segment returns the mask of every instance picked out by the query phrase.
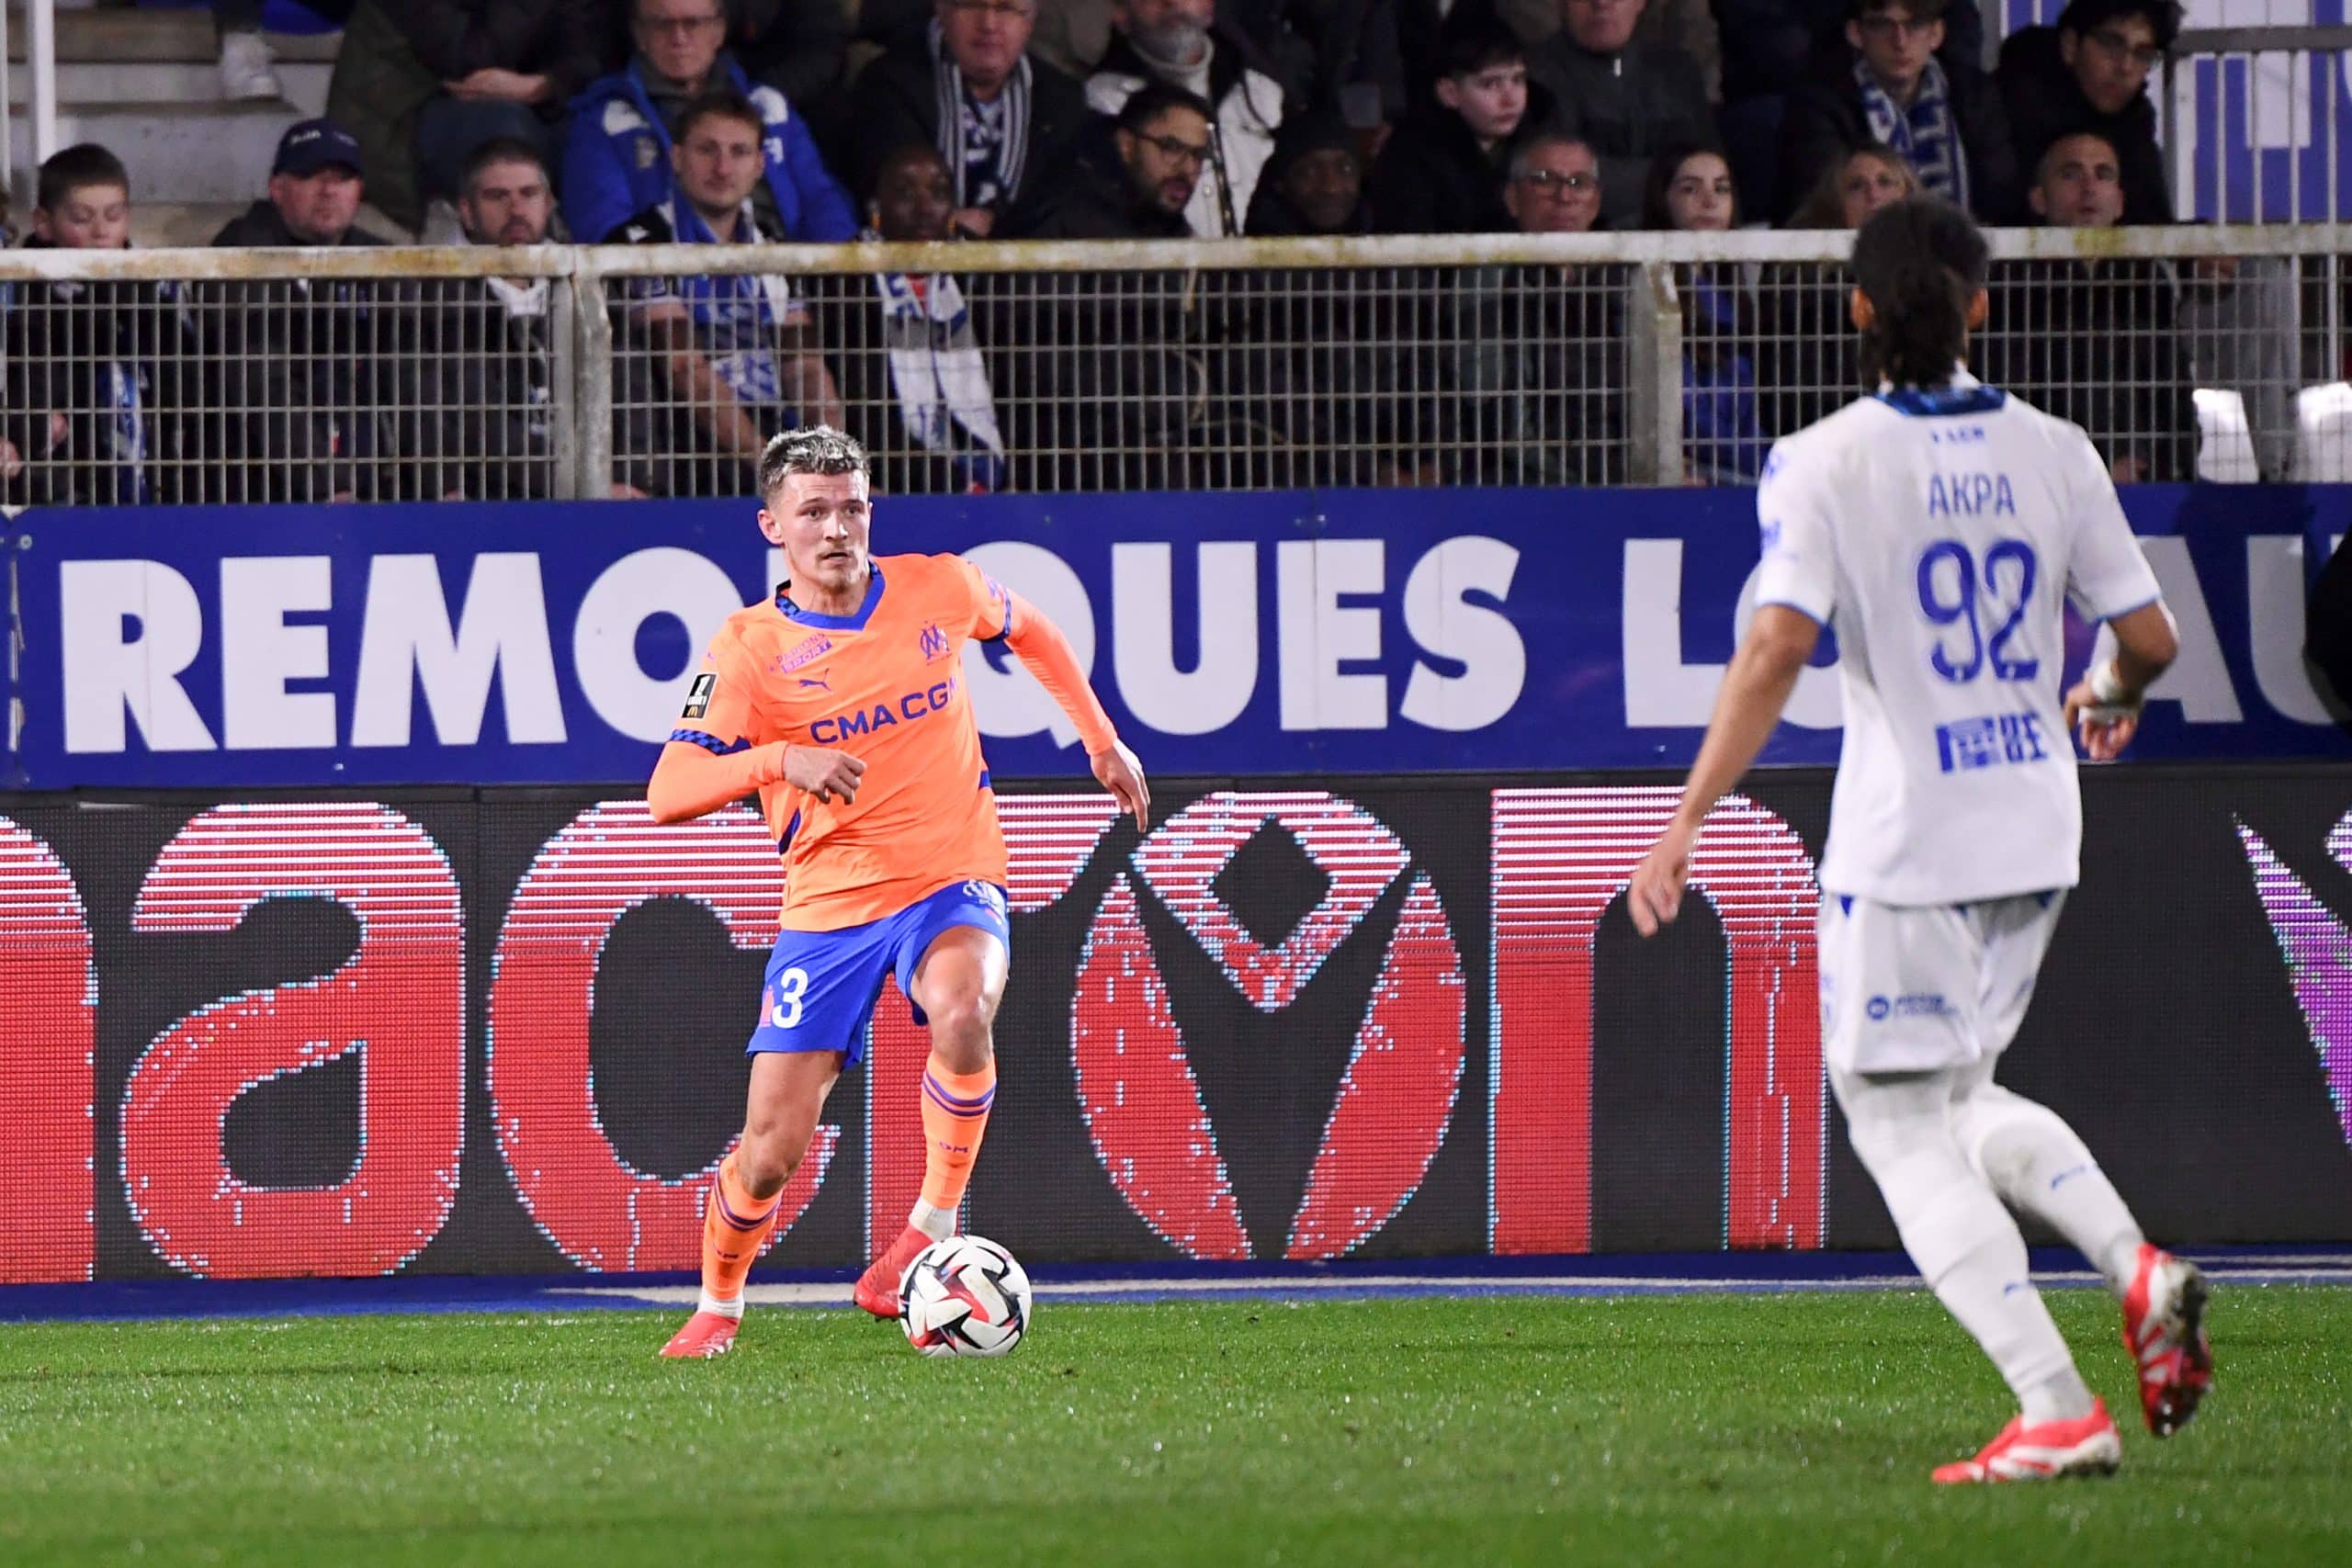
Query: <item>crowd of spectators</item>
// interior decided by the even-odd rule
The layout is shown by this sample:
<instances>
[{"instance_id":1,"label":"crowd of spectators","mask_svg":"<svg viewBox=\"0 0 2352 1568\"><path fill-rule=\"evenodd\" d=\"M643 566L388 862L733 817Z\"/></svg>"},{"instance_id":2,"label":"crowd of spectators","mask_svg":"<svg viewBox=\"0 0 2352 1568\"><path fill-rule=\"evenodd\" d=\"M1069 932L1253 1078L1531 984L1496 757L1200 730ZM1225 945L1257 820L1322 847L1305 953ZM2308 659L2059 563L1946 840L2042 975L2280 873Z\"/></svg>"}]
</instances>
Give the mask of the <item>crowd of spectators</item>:
<instances>
[{"instance_id":1,"label":"crowd of spectators","mask_svg":"<svg viewBox=\"0 0 2352 1568\"><path fill-rule=\"evenodd\" d=\"M2146 82L2181 22L2175 0L2071 0L2059 22L2008 37L1989 73L1973 5L1921 0L360 0L351 6L326 117L287 132L262 198L219 232L217 244L324 247L385 243L359 221L362 202L425 238L478 245L1196 237L1852 227L1883 200L1925 189L1994 222L2095 227L2172 218ZM1041 488L1070 476L1015 470L1009 451L1148 446L1207 403L1289 444L1387 452L1378 477L1545 482L1623 478L1624 309L1611 268L1489 267L1426 302L1355 298L1264 272L1188 298L1036 279L1016 309L990 275L856 277L820 312L798 283L754 274L631 279L616 299L615 493L734 492L768 432L817 419L863 427L910 488ZM354 281L21 288L1 325L0 494L9 499L199 499L215 464L267 459L267 478L235 500L548 494L562 344L544 279L441 284ZM2177 289L2227 288L2226 276L2177 282L2162 264L2113 261L2017 268L1997 279L1986 370L2102 434L2120 479L2188 477L2195 423L2173 331ZM1822 413L1856 382L1837 269L1704 265L1682 272L1684 423L1693 480L1751 481L1771 437ZM122 246L131 175L104 149L75 147L41 170L29 245ZM1430 438L1487 454L1449 473L1425 468ZM1118 355L1012 354L1013 343L1121 345ZM1204 388L1198 346L1223 343L1228 384ZM1050 433L1012 407L1075 411Z\"/></svg>"}]
</instances>

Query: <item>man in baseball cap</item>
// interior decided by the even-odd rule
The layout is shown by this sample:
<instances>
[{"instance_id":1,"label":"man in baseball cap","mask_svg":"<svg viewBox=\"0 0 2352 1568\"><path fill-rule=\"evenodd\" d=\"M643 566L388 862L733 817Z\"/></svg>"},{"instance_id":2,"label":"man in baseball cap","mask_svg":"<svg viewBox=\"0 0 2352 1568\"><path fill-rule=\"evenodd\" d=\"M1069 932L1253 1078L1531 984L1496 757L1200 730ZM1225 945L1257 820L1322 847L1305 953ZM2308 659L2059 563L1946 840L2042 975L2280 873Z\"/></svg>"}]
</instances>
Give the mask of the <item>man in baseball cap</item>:
<instances>
[{"instance_id":1,"label":"man in baseball cap","mask_svg":"<svg viewBox=\"0 0 2352 1568\"><path fill-rule=\"evenodd\" d=\"M328 118L301 121L287 130L277 147L267 188L269 196L226 226L214 240L216 245L255 246L379 244L388 242L353 225L365 192L359 145L350 133Z\"/></svg>"},{"instance_id":2,"label":"man in baseball cap","mask_svg":"<svg viewBox=\"0 0 2352 1568\"><path fill-rule=\"evenodd\" d=\"M217 438L226 458L218 477L224 501L292 502L397 498L405 485L395 432L413 311L396 309L409 288L390 279L243 280L218 286L222 308L209 318L222 409ZM359 149L349 132L328 119L312 119L290 127L277 147L265 200L256 202L215 236L216 246L328 247L390 243L353 222L364 193Z\"/></svg>"}]
</instances>

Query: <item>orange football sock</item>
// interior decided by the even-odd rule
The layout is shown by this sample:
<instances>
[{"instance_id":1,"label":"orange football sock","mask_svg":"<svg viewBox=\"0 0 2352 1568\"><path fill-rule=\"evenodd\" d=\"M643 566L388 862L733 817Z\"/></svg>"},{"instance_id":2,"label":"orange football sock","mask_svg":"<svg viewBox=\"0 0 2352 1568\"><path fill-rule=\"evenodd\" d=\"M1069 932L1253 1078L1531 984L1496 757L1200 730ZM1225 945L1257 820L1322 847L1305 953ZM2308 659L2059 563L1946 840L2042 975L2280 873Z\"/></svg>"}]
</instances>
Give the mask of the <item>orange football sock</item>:
<instances>
[{"instance_id":1,"label":"orange football sock","mask_svg":"<svg viewBox=\"0 0 2352 1568\"><path fill-rule=\"evenodd\" d=\"M977 1074L957 1074L946 1070L935 1054L927 1065L923 1079L922 1109L926 1136L926 1171L921 1198L910 1223L939 1237L951 1233L988 1121L998 1077L992 1060Z\"/></svg>"},{"instance_id":2,"label":"orange football sock","mask_svg":"<svg viewBox=\"0 0 2352 1568\"><path fill-rule=\"evenodd\" d=\"M750 1269L774 1229L781 1193L762 1201L753 1198L739 1179L736 1154L729 1152L712 1181L707 1210L702 1251L702 1297L698 1310L741 1317L742 1310L741 1293Z\"/></svg>"}]
</instances>

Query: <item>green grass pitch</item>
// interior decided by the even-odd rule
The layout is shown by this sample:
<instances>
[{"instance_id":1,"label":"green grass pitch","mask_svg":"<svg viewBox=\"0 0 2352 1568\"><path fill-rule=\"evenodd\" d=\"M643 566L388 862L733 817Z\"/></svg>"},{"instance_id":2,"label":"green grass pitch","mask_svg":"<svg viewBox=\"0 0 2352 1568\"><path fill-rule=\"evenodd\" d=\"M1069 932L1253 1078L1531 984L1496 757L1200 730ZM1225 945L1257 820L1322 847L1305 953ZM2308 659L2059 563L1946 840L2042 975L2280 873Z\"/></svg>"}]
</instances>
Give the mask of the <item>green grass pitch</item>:
<instances>
[{"instance_id":1,"label":"green grass pitch","mask_svg":"<svg viewBox=\"0 0 2352 1568\"><path fill-rule=\"evenodd\" d=\"M588 1563L918 1562L1137 1563L1626 1562L2098 1564L2352 1562L2352 1292L2243 1288L2216 1294L2217 1388L2194 1425L2161 1444L2141 1427L2110 1305L2101 1293L2055 1292L2052 1304L2093 1382L2126 1426L2124 1470L2111 1480L1951 1491L1928 1484L1930 1465L1973 1450L2009 1414L2004 1389L1964 1336L1924 1293L1043 1306L1028 1343L998 1362L922 1359L891 1329L844 1312L755 1311L732 1355L710 1364L658 1360L673 1315L597 1311L561 1316L446 1315L0 1326L0 1562Z\"/></svg>"}]
</instances>

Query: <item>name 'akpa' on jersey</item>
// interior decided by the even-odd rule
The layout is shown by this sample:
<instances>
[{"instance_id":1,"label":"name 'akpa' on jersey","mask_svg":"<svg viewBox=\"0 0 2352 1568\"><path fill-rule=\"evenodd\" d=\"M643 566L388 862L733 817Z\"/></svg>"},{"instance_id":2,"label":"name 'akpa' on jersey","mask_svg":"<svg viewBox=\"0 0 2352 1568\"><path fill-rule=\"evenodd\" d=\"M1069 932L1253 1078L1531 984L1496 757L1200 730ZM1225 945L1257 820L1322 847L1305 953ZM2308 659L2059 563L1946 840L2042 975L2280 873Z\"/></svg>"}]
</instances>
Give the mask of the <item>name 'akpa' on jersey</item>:
<instances>
[{"instance_id":1,"label":"name 'akpa' on jersey","mask_svg":"<svg viewBox=\"0 0 2352 1568\"><path fill-rule=\"evenodd\" d=\"M2158 600L2158 585L2128 525L2105 464L2081 429L1962 374L1947 389L1891 391L1860 400L1774 446L1758 497L1763 547L1757 602L1791 606L1832 627L1838 639L1845 708L1842 751L1820 882L1826 890L1894 905L1954 904L2072 886L2078 881L2081 806L2061 696L2064 604L2070 594L2086 618L2108 620Z\"/></svg>"}]
</instances>

